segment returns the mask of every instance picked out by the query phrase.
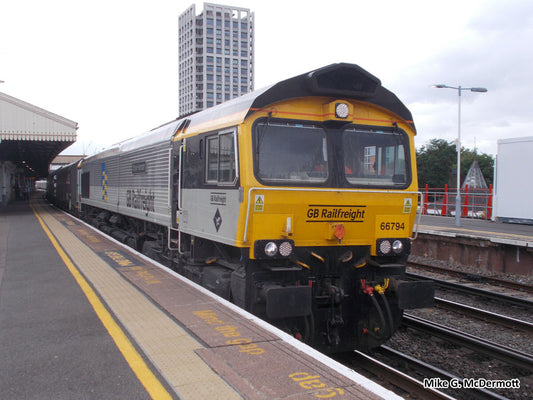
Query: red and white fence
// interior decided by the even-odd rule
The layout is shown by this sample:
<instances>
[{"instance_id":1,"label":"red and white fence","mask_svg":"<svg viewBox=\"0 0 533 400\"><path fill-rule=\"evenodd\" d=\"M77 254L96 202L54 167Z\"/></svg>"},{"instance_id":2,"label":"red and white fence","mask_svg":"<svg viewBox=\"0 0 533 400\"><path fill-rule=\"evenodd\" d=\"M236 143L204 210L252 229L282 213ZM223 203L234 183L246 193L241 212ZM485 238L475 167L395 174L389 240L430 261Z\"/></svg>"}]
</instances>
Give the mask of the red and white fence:
<instances>
[{"instance_id":1,"label":"red and white fence","mask_svg":"<svg viewBox=\"0 0 533 400\"><path fill-rule=\"evenodd\" d=\"M493 188L491 183L488 189L469 189L468 185L463 189L461 189L461 216L465 217L487 219L491 219L493 211ZM456 202L457 188L448 188L448 184L443 188L428 188L427 183L424 189L419 190L424 194L423 214L449 216L455 216L456 210Z\"/></svg>"}]
</instances>

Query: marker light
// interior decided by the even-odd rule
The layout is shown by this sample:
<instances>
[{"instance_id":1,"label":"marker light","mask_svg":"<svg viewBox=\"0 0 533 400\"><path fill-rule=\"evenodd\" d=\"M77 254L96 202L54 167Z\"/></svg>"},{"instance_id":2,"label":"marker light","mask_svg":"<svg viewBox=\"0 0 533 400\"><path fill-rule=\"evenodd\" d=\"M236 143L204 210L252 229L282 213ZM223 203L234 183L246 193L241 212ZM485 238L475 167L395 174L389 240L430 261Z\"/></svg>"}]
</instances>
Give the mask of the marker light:
<instances>
[{"instance_id":1,"label":"marker light","mask_svg":"<svg viewBox=\"0 0 533 400\"><path fill-rule=\"evenodd\" d=\"M390 253L391 249L391 245L390 241L386 240L384 240L380 242L379 247L380 252L384 255Z\"/></svg>"},{"instance_id":2,"label":"marker light","mask_svg":"<svg viewBox=\"0 0 533 400\"><path fill-rule=\"evenodd\" d=\"M349 106L345 103L336 103L335 106L335 116L338 118L347 118L349 115Z\"/></svg>"},{"instance_id":3,"label":"marker light","mask_svg":"<svg viewBox=\"0 0 533 400\"><path fill-rule=\"evenodd\" d=\"M279 247L279 251L280 255L286 257L290 255L291 255L293 249L291 243L287 241L283 242L282 242Z\"/></svg>"}]
</instances>

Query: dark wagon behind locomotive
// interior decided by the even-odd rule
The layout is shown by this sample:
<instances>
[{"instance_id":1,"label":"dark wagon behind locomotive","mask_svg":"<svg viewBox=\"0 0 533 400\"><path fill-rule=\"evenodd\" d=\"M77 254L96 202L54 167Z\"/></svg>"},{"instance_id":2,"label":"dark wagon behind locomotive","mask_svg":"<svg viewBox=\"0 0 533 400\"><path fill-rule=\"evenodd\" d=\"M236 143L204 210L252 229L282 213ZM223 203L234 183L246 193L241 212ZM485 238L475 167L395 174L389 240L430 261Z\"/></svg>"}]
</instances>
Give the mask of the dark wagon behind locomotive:
<instances>
[{"instance_id":1,"label":"dark wagon behind locomotive","mask_svg":"<svg viewBox=\"0 0 533 400\"><path fill-rule=\"evenodd\" d=\"M428 282L409 282L403 279L414 228L418 199L414 143L415 129L409 110L371 74L353 64L334 64L284 81L201 112L171 122L68 167L51 174L48 195L51 201L69 210L120 241L158 260L241 307L269 321L324 352L372 348L386 341L398 327L404 309L431 306L434 288ZM58 186L71 195L58 196Z\"/></svg>"}]
</instances>

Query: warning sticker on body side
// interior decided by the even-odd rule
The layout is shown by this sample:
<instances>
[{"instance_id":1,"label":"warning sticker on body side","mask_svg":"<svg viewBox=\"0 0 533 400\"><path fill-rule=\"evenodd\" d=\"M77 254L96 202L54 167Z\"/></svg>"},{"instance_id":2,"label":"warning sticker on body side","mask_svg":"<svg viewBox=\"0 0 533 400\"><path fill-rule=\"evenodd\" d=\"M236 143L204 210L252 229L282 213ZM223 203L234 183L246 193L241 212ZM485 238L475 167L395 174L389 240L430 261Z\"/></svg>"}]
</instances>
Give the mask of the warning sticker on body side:
<instances>
[{"instance_id":1,"label":"warning sticker on body side","mask_svg":"<svg viewBox=\"0 0 533 400\"><path fill-rule=\"evenodd\" d=\"M411 213L412 209L412 207L413 203L411 198L404 198L403 213L407 214Z\"/></svg>"},{"instance_id":2,"label":"warning sticker on body side","mask_svg":"<svg viewBox=\"0 0 533 400\"><path fill-rule=\"evenodd\" d=\"M264 210L264 195L255 195L254 210L254 212L263 212Z\"/></svg>"}]
</instances>

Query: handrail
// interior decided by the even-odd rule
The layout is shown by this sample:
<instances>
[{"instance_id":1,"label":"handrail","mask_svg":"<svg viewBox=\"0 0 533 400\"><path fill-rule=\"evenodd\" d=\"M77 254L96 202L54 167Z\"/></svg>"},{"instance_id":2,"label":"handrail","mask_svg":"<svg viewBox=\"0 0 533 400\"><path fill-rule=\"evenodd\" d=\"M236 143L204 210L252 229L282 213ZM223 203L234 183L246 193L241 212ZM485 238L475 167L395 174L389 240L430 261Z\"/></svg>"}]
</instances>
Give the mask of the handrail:
<instances>
[{"instance_id":1,"label":"handrail","mask_svg":"<svg viewBox=\"0 0 533 400\"><path fill-rule=\"evenodd\" d=\"M182 210L182 185L181 187L182 181L182 169L183 171L182 164L182 152L184 146L182 143L179 147L178 162L179 166L178 175L178 197L177 202L178 202L177 206L177 210L178 212Z\"/></svg>"}]
</instances>

